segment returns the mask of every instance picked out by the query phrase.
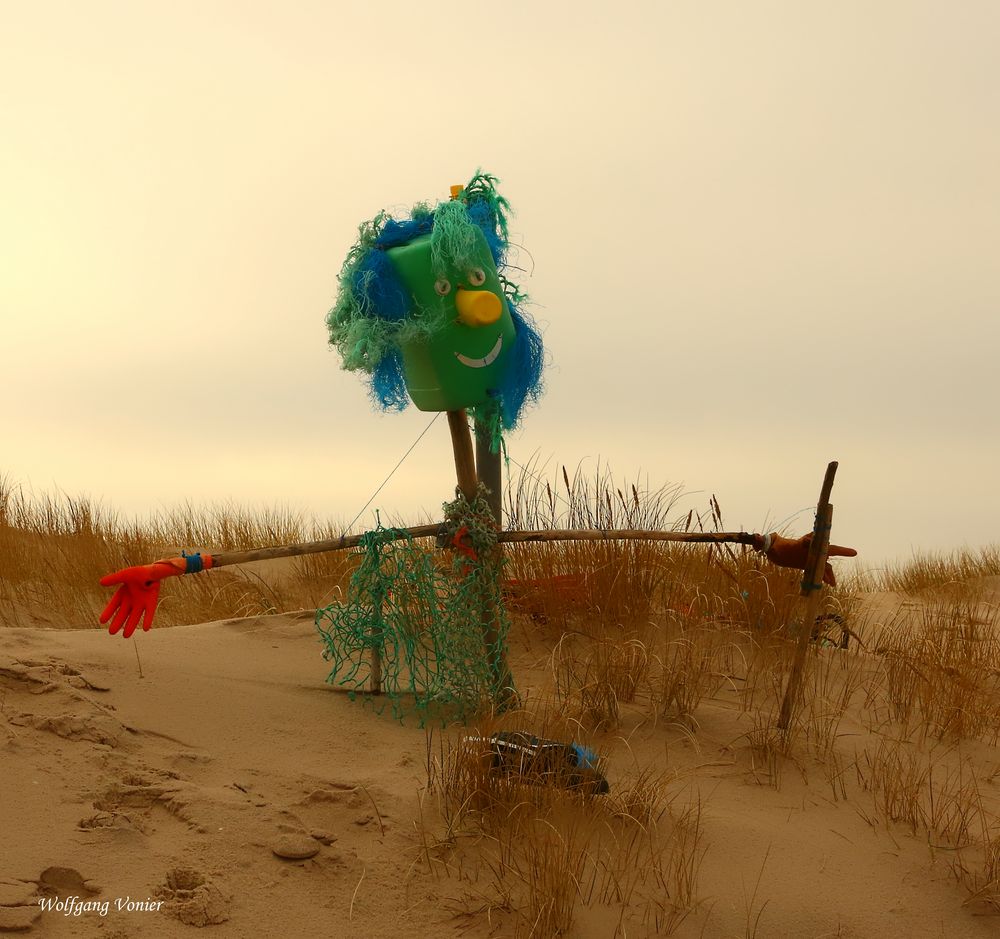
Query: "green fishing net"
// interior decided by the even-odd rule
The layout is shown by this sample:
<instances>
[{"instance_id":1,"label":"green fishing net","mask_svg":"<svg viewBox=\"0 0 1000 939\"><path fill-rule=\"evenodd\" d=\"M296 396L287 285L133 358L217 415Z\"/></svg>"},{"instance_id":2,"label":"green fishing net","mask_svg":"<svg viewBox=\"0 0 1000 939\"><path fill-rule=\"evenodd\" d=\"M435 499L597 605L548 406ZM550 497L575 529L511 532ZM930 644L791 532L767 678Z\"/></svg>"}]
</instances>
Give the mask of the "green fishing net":
<instances>
[{"instance_id":1,"label":"green fishing net","mask_svg":"<svg viewBox=\"0 0 1000 939\"><path fill-rule=\"evenodd\" d=\"M434 551L418 543L403 530L379 526L364 536L360 549L361 562L351 580L346 601L316 611L316 625L324 646L323 657L333 664L327 682L347 688L352 695L371 690L373 679L381 685L381 696L364 696L378 711L389 705L398 719L414 711L422 724L430 717L465 719L513 695L512 681L504 663L509 622L503 607L500 586L502 556L497 546L495 525L482 488L471 503L461 496L444 506L445 524L439 542L450 551Z\"/></svg>"}]
</instances>

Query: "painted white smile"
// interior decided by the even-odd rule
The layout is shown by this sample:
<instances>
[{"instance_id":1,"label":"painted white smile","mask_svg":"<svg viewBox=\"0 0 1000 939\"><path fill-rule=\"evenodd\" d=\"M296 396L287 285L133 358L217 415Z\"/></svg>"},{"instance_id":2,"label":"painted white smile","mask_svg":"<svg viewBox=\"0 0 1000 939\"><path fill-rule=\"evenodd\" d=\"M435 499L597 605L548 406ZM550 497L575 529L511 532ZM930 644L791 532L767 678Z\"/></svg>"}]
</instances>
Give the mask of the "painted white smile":
<instances>
[{"instance_id":1,"label":"painted white smile","mask_svg":"<svg viewBox=\"0 0 1000 939\"><path fill-rule=\"evenodd\" d=\"M464 365L471 368L481 368L489 366L496 360L500 353L502 346L502 334L497 337L495 345L484 357L476 359L470 358L460 353L455 353L458 360Z\"/></svg>"}]
</instances>

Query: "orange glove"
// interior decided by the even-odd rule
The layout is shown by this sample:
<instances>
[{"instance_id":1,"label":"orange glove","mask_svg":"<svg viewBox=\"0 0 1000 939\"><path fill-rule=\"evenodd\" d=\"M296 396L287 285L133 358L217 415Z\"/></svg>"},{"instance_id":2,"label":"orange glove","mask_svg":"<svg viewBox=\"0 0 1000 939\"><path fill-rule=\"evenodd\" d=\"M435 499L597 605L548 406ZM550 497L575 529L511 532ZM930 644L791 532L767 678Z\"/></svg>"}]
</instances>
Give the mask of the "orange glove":
<instances>
[{"instance_id":1,"label":"orange glove","mask_svg":"<svg viewBox=\"0 0 1000 939\"><path fill-rule=\"evenodd\" d=\"M478 555L475 549L472 545L468 526L462 526L456 532L452 540L452 547L461 554L473 561L478 560Z\"/></svg>"},{"instance_id":2,"label":"orange glove","mask_svg":"<svg viewBox=\"0 0 1000 939\"><path fill-rule=\"evenodd\" d=\"M804 570L806 565L813 534L811 532L797 539L787 539L775 533L765 536L758 534L754 535L753 547L762 552L774 565ZM856 549L831 544L828 549L828 557L853 557L857 555ZM836 579L831 565L828 561L825 566L823 582L836 587Z\"/></svg>"},{"instance_id":3,"label":"orange glove","mask_svg":"<svg viewBox=\"0 0 1000 939\"><path fill-rule=\"evenodd\" d=\"M124 624L123 638L131 637L141 618L143 630L148 631L151 627L156 608L162 579L212 567L211 555L187 555L155 562L149 565L130 567L104 576L99 580L102 586L120 585L100 616L102 625L112 619L108 632L115 636Z\"/></svg>"},{"instance_id":4,"label":"orange glove","mask_svg":"<svg viewBox=\"0 0 1000 939\"><path fill-rule=\"evenodd\" d=\"M478 555L472 544L468 526L462 526L456 532L451 541L451 545L456 551L474 562L478 559ZM463 563L459 569L462 576L467 576L471 569L470 563Z\"/></svg>"}]
</instances>

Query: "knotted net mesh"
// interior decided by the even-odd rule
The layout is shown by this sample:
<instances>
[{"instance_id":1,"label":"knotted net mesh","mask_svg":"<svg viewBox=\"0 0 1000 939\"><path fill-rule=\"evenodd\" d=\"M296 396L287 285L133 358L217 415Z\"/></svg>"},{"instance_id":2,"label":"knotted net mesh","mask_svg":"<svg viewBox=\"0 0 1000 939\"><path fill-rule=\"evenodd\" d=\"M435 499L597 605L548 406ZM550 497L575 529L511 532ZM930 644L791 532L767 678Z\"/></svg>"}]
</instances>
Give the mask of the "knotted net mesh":
<instances>
[{"instance_id":1,"label":"knotted net mesh","mask_svg":"<svg viewBox=\"0 0 1000 939\"><path fill-rule=\"evenodd\" d=\"M380 686L379 698L365 697L378 711L389 705L399 719L412 709L423 723L429 715L465 718L494 702L510 680L503 667L509 623L500 594L502 555L497 546L495 525L482 488L471 503L461 496L444 506L445 523L440 541L451 550L442 553L416 541L403 529L379 526L365 535L360 548L361 562L350 582L346 601L317 610L316 625L324 646L323 657L333 664L327 682L347 688L352 695Z\"/></svg>"}]
</instances>

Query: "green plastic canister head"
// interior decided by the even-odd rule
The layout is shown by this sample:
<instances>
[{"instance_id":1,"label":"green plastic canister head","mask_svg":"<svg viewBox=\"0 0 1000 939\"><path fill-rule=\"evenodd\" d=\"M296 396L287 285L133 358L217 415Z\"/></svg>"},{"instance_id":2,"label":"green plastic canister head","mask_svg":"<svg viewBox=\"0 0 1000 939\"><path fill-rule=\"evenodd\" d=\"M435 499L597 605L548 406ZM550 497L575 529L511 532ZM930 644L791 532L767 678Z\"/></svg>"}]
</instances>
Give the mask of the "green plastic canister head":
<instances>
[{"instance_id":1,"label":"green plastic canister head","mask_svg":"<svg viewBox=\"0 0 1000 939\"><path fill-rule=\"evenodd\" d=\"M387 254L396 272L410 294L414 316L446 322L445 327L434 330L430 336L405 340L400 343L407 392L416 406L422 411L446 411L472 407L487 402L491 390L498 388L509 362L515 338L514 326L497 270L484 235L478 228L474 228L477 246L461 269L446 257L443 269L432 264L431 249L432 235L422 235L403 245L388 249Z\"/></svg>"}]
</instances>

